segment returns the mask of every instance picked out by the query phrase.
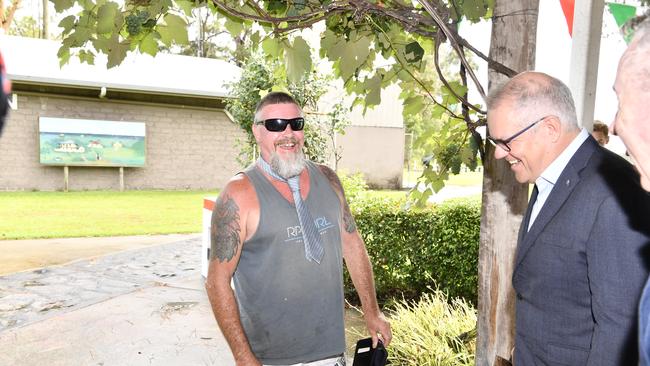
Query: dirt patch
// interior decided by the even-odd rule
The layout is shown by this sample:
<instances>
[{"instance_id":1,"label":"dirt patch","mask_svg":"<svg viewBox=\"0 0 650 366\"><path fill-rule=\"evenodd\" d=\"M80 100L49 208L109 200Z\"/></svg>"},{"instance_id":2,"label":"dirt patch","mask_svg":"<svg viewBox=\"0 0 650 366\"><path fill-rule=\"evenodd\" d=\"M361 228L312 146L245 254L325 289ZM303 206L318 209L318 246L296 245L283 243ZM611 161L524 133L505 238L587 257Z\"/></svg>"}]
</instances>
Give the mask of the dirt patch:
<instances>
[{"instance_id":1,"label":"dirt patch","mask_svg":"<svg viewBox=\"0 0 650 366\"><path fill-rule=\"evenodd\" d=\"M196 237L201 234L173 234L171 235L135 236L87 238L46 239L28 240L10 240L0 241L0 275L5 275L17 272L56 265L60 265L82 259L88 259L117 252L174 242Z\"/></svg>"}]
</instances>

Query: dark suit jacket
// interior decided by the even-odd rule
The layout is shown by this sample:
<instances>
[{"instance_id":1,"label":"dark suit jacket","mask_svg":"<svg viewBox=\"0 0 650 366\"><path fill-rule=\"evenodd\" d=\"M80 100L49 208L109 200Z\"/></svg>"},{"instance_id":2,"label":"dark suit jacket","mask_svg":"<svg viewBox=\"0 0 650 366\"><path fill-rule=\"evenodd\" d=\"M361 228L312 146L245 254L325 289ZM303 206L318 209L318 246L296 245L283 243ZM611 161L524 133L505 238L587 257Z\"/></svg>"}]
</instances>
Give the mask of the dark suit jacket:
<instances>
[{"instance_id":1,"label":"dark suit jacket","mask_svg":"<svg viewBox=\"0 0 650 366\"><path fill-rule=\"evenodd\" d=\"M640 187L638 175L626 160L599 146L590 136L576 152L560 176L530 230L526 232L531 206L524 217L520 230L512 282L516 293L516 328L514 361L516 366L541 365L637 365L636 327L637 306L648 271L644 256L650 242L647 221L650 216L649 196Z\"/></svg>"}]
</instances>

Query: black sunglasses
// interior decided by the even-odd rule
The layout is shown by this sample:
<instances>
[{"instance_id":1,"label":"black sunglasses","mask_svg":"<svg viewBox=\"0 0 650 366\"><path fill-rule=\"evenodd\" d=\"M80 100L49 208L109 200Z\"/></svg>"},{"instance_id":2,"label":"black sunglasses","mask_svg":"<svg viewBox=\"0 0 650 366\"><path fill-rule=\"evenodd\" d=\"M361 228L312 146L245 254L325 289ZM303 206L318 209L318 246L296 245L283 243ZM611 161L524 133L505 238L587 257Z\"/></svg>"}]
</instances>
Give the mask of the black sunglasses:
<instances>
[{"instance_id":1,"label":"black sunglasses","mask_svg":"<svg viewBox=\"0 0 650 366\"><path fill-rule=\"evenodd\" d=\"M304 117L299 117L297 118L290 119L276 118L267 119L265 120L256 122L256 124L263 124L268 131L275 132L280 132L285 130L288 124L290 124L292 131L299 131L303 130L304 126Z\"/></svg>"},{"instance_id":2,"label":"black sunglasses","mask_svg":"<svg viewBox=\"0 0 650 366\"><path fill-rule=\"evenodd\" d=\"M491 143L497 147L499 147L507 152L511 151L510 143L515 139L530 129L538 123L551 116L552 115L547 115L533 122L523 129L506 139L499 139L493 138L489 136L487 138Z\"/></svg>"}]
</instances>

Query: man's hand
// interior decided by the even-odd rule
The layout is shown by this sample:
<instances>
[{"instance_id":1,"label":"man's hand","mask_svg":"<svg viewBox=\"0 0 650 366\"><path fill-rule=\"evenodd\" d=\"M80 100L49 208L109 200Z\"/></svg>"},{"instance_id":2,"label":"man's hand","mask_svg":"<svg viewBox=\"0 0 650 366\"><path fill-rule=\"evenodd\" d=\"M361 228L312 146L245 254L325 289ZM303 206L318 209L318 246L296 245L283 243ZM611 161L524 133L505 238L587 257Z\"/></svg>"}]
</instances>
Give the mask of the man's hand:
<instances>
[{"instance_id":1,"label":"man's hand","mask_svg":"<svg viewBox=\"0 0 650 366\"><path fill-rule=\"evenodd\" d=\"M377 348L378 340L380 337L384 345L384 346L388 346L392 338L390 324L381 312L376 315L364 315L364 316L368 330L372 338L372 348Z\"/></svg>"}]
</instances>

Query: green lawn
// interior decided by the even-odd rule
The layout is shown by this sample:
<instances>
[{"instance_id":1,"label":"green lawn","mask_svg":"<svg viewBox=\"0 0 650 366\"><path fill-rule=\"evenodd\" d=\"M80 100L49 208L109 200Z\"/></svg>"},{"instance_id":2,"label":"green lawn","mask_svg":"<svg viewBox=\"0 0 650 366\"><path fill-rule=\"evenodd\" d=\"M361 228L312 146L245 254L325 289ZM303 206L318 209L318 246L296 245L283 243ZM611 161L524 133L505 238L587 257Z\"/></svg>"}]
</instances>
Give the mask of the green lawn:
<instances>
[{"instance_id":1,"label":"green lawn","mask_svg":"<svg viewBox=\"0 0 650 366\"><path fill-rule=\"evenodd\" d=\"M482 184L483 172L473 171L475 172L467 171L469 172L464 172L457 175L450 175L449 179L445 183L445 185L452 186L479 186ZM414 183L422 173L421 171L410 171L404 170L404 181Z\"/></svg>"},{"instance_id":2,"label":"green lawn","mask_svg":"<svg viewBox=\"0 0 650 366\"><path fill-rule=\"evenodd\" d=\"M218 191L129 191L125 192L103 191L85 191L81 192L0 192L0 239L55 238L70 237L160 234L201 232L202 228L202 210L204 197L217 195Z\"/></svg>"}]
</instances>

